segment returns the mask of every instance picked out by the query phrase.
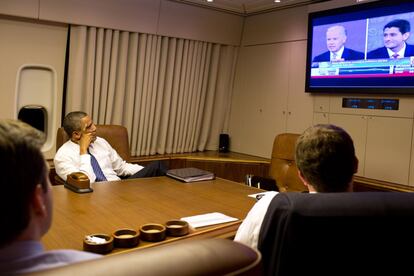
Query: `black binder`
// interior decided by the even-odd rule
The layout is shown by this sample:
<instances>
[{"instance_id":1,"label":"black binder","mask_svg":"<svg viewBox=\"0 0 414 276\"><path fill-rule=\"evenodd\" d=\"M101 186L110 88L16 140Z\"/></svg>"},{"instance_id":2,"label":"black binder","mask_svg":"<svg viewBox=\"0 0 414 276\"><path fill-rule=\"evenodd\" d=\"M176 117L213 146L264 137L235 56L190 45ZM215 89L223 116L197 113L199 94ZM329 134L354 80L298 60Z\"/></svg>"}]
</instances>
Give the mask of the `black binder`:
<instances>
[{"instance_id":1,"label":"black binder","mask_svg":"<svg viewBox=\"0 0 414 276\"><path fill-rule=\"evenodd\" d=\"M166 175L175 179L185 182L193 182L207 180L211 180L215 178L215 174L211 172L203 170L197 168L189 167L190 168L171 169L167 171Z\"/></svg>"}]
</instances>

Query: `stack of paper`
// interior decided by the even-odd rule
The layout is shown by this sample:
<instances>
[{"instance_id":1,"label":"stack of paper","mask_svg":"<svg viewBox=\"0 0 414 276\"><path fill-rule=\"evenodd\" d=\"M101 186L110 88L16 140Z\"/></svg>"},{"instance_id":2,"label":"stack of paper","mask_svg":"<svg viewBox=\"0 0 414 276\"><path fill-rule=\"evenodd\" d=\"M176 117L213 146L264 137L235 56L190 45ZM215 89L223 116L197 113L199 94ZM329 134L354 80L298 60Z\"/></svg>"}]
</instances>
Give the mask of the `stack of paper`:
<instances>
[{"instance_id":1,"label":"stack of paper","mask_svg":"<svg viewBox=\"0 0 414 276\"><path fill-rule=\"evenodd\" d=\"M238 220L237 218L231 217L221 213L217 212L212 212L214 213L209 213L201 215L186 217L181 218L181 220L187 221L193 228L195 228L212 225L229 222Z\"/></svg>"},{"instance_id":2,"label":"stack of paper","mask_svg":"<svg viewBox=\"0 0 414 276\"><path fill-rule=\"evenodd\" d=\"M192 182L206 180L211 180L215 178L215 177L214 173L196 168L182 168L178 169L172 169L167 171L166 175L184 182Z\"/></svg>"}]
</instances>

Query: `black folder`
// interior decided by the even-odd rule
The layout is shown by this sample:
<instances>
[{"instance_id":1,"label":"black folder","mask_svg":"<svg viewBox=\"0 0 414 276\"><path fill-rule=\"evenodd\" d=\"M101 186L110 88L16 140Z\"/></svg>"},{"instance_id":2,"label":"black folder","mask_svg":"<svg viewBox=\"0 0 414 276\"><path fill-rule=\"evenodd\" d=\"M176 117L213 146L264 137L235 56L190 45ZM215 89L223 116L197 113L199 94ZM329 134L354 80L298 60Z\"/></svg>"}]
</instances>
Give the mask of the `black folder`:
<instances>
[{"instance_id":1,"label":"black folder","mask_svg":"<svg viewBox=\"0 0 414 276\"><path fill-rule=\"evenodd\" d=\"M193 182L207 180L211 180L215 178L215 174L211 172L203 170L197 168L189 167L190 168L171 169L167 171L166 175L175 179L185 182Z\"/></svg>"}]
</instances>

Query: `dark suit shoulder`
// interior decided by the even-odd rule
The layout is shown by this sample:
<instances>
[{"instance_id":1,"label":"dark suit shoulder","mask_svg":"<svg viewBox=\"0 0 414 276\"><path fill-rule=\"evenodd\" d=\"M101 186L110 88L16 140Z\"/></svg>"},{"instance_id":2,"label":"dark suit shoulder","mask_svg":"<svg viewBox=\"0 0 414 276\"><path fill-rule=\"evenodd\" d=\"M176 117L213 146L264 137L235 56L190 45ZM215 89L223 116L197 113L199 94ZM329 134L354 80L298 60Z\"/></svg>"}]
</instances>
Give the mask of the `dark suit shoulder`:
<instances>
[{"instance_id":1,"label":"dark suit shoulder","mask_svg":"<svg viewBox=\"0 0 414 276\"><path fill-rule=\"evenodd\" d=\"M367 57L368 59L383 58L389 58L389 56L386 47L382 47L378 48L369 52L368 51Z\"/></svg>"},{"instance_id":2,"label":"dark suit shoulder","mask_svg":"<svg viewBox=\"0 0 414 276\"><path fill-rule=\"evenodd\" d=\"M348 48L344 48L344 51L342 57L345 60L359 60L364 59L364 53Z\"/></svg>"},{"instance_id":3,"label":"dark suit shoulder","mask_svg":"<svg viewBox=\"0 0 414 276\"><path fill-rule=\"evenodd\" d=\"M330 61L330 53L331 52L327 51L323 53L314 57L313 60L313 62L319 62Z\"/></svg>"},{"instance_id":4,"label":"dark suit shoulder","mask_svg":"<svg viewBox=\"0 0 414 276\"><path fill-rule=\"evenodd\" d=\"M414 45L406 44L405 56L406 57L414 56Z\"/></svg>"}]
</instances>

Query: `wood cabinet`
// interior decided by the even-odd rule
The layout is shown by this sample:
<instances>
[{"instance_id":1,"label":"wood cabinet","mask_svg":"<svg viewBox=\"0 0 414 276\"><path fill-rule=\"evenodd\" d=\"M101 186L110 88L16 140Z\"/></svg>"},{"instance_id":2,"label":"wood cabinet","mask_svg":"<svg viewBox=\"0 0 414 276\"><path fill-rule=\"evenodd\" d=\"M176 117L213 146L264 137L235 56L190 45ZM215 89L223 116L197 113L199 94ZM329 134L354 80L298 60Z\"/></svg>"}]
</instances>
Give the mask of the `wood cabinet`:
<instances>
[{"instance_id":1,"label":"wood cabinet","mask_svg":"<svg viewBox=\"0 0 414 276\"><path fill-rule=\"evenodd\" d=\"M375 179L408 185L412 127L412 119L406 118L397 118L336 114L330 114L330 123L340 126L347 130L353 138L356 150L356 153L360 163L357 175Z\"/></svg>"},{"instance_id":2,"label":"wood cabinet","mask_svg":"<svg viewBox=\"0 0 414 276\"><path fill-rule=\"evenodd\" d=\"M406 185L414 185L412 176L410 177L410 164L412 156L413 119L410 115L410 113L403 110L397 111L371 110L357 110L353 109L339 108L338 99L330 100L330 107L326 107L326 98L322 97L319 101L315 101L314 123L329 123L337 125L345 129L353 138L357 156L359 160L358 176L383 181Z\"/></svg>"},{"instance_id":3,"label":"wood cabinet","mask_svg":"<svg viewBox=\"0 0 414 276\"><path fill-rule=\"evenodd\" d=\"M268 177L268 170L269 166L267 164L259 163L251 163L233 162L219 161L197 160L186 160L186 167L194 167L202 169L213 172L218 177L219 177L237 182L245 182L245 177L247 174L251 174L264 177Z\"/></svg>"},{"instance_id":4,"label":"wood cabinet","mask_svg":"<svg viewBox=\"0 0 414 276\"><path fill-rule=\"evenodd\" d=\"M254 156L231 152L227 153L220 153L216 151L206 151L193 153L165 155L156 155L144 157L133 157L131 160L132 163L137 163L144 166L154 161L158 160L164 162L166 166L170 169L190 167L194 167L213 172L218 177L238 182L245 183L245 177L247 174L251 174L263 177L268 177L270 160L268 159ZM51 167L49 176L51 180L51 183L55 183L54 178L56 174L53 165L53 160L48 160L50 169Z\"/></svg>"},{"instance_id":5,"label":"wood cabinet","mask_svg":"<svg viewBox=\"0 0 414 276\"><path fill-rule=\"evenodd\" d=\"M306 60L306 40L271 44L246 46L241 47L238 66L236 72L229 130L232 138L230 150L265 157L270 157L274 139L277 134L288 132L300 133L312 124L313 101L312 96L304 91Z\"/></svg>"},{"instance_id":6,"label":"wood cabinet","mask_svg":"<svg viewBox=\"0 0 414 276\"><path fill-rule=\"evenodd\" d=\"M287 113L286 122L286 126L283 132L292 133L302 133L304 130L312 125L312 118L311 116L313 108L313 101L312 97L309 93L305 93L304 91L306 60L306 41L289 42L290 56L288 71L289 69L289 77L288 81L289 85L289 89L287 95L287 104L285 108Z\"/></svg>"}]
</instances>

